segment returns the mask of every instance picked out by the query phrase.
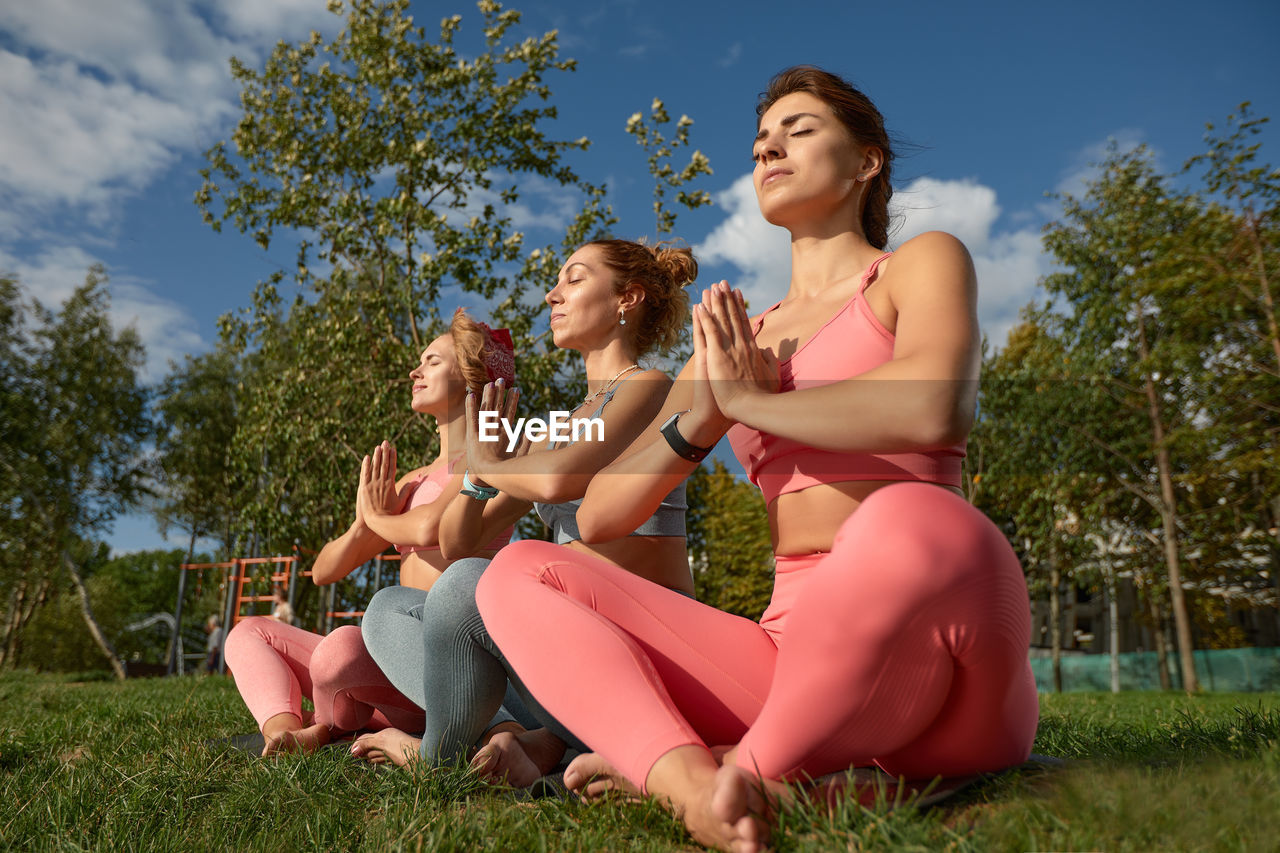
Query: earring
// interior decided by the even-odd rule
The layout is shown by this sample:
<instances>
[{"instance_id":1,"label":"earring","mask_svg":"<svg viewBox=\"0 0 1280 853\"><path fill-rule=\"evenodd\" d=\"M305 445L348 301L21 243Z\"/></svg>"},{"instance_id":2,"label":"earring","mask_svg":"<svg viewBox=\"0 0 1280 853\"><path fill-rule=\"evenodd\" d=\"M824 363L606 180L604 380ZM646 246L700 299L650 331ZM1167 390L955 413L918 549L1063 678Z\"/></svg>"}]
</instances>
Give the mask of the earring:
<instances>
[{"instance_id":1,"label":"earring","mask_svg":"<svg viewBox=\"0 0 1280 853\"><path fill-rule=\"evenodd\" d=\"M624 326L626 325L625 314L624 310L620 312L620 316L619 325Z\"/></svg>"},{"instance_id":2,"label":"earring","mask_svg":"<svg viewBox=\"0 0 1280 853\"><path fill-rule=\"evenodd\" d=\"M868 179L866 175L860 175L858 176L857 177L857 181L860 182L864 182Z\"/></svg>"}]
</instances>

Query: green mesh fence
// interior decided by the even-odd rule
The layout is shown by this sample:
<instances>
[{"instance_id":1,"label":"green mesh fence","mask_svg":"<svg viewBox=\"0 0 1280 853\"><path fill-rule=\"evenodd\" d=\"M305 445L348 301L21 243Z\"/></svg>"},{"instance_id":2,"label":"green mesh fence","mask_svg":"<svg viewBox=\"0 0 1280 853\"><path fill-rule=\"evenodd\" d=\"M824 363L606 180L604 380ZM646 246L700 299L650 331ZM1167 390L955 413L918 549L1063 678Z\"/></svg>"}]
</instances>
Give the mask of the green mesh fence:
<instances>
[{"instance_id":1,"label":"green mesh fence","mask_svg":"<svg viewBox=\"0 0 1280 853\"><path fill-rule=\"evenodd\" d=\"M1239 649L1194 651L1193 656L1201 689L1226 692L1280 692L1280 648L1243 648ZM1104 654L1064 655L1061 660L1063 691L1107 691L1111 690L1110 657ZM1125 690L1160 690L1160 682L1155 651L1119 654L1120 689ZM1052 663L1049 657L1035 656L1030 660L1038 689L1050 693L1053 689ZM1170 653L1168 663L1172 685L1176 690L1182 687L1180 659L1178 653Z\"/></svg>"}]
</instances>

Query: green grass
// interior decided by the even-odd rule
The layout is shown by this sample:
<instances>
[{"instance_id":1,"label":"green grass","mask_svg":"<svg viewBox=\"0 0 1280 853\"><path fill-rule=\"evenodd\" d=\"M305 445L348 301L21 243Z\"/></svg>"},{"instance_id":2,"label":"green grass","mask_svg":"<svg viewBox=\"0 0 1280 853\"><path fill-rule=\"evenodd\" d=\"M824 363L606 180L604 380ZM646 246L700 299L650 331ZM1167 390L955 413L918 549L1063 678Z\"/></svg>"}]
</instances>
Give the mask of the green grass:
<instances>
[{"instance_id":1,"label":"green grass","mask_svg":"<svg viewBox=\"0 0 1280 853\"><path fill-rule=\"evenodd\" d=\"M229 680L216 677L115 682L12 672L0 680L0 848L31 850L477 850L516 851L697 849L678 825L653 804L528 801L483 785L462 771L376 771L336 750L270 761L207 744L209 739L252 731L253 724ZM1280 842L1280 694L1204 695L1137 693L1044 696L1036 752L1072 759L1065 770L1013 772L978 785L929 810L864 808L849 800L834 808L800 807L784 815L774 843L779 851L863 850L1274 850Z\"/></svg>"}]
</instances>

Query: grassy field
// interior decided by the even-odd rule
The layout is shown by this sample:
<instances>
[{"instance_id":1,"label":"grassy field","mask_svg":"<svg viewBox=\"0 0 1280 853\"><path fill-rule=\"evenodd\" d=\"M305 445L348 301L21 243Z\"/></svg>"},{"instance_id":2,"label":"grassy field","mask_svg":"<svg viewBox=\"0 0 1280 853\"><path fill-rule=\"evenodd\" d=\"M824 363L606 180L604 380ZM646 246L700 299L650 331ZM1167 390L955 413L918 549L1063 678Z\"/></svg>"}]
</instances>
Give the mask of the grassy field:
<instances>
[{"instance_id":1,"label":"grassy field","mask_svg":"<svg viewBox=\"0 0 1280 853\"><path fill-rule=\"evenodd\" d=\"M0 848L28 850L495 850L696 850L681 828L654 804L587 804L551 799L530 801L477 783L464 771L376 771L338 750L271 761L207 744L209 739L252 731L253 725L229 679L216 677L115 682L11 672L0 679ZM783 815L775 849L814 851L873 849L934 850L1276 850L1280 844L1280 694L1129 694L1044 695L1036 752L1071 759L1063 770L1014 772L977 785L930 809L861 807L850 801L833 808L802 807Z\"/></svg>"}]
</instances>

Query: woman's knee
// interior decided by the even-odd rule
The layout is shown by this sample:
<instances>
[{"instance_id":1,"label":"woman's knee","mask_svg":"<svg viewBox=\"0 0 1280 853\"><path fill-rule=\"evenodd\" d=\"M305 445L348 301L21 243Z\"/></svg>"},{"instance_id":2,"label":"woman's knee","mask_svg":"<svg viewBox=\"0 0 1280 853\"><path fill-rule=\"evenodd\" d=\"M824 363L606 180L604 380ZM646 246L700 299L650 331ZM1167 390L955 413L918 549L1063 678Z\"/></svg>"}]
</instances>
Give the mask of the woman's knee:
<instances>
[{"instance_id":1,"label":"woman's knee","mask_svg":"<svg viewBox=\"0 0 1280 853\"><path fill-rule=\"evenodd\" d=\"M250 616L235 624L227 636L224 647L224 652L229 662L249 647L261 644L270 645L271 630L273 626L278 626L282 623L264 616Z\"/></svg>"},{"instance_id":2,"label":"woman's knee","mask_svg":"<svg viewBox=\"0 0 1280 853\"><path fill-rule=\"evenodd\" d=\"M502 603L513 588L518 588L524 580L536 579L540 567L547 557L547 549L557 549L554 544L537 540L521 540L504 547L494 558L478 580L475 591L475 600L482 615L486 608L500 608Z\"/></svg>"},{"instance_id":3,"label":"woman's knee","mask_svg":"<svg viewBox=\"0 0 1280 853\"><path fill-rule=\"evenodd\" d=\"M345 625L336 629L324 638L313 652L310 670L313 683L318 687L325 685L344 685L350 681L353 673L374 665L363 641L360 628L352 625Z\"/></svg>"},{"instance_id":4,"label":"woman's knee","mask_svg":"<svg viewBox=\"0 0 1280 853\"><path fill-rule=\"evenodd\" d=\"M389 586L378 590L370 600L365 611L365 621L372 617L376 620L405 615L415 615L415 609L421 606L426 595L425 591L413 587L397 586Z\"/></svg>"}]
</instances>

